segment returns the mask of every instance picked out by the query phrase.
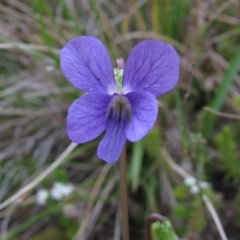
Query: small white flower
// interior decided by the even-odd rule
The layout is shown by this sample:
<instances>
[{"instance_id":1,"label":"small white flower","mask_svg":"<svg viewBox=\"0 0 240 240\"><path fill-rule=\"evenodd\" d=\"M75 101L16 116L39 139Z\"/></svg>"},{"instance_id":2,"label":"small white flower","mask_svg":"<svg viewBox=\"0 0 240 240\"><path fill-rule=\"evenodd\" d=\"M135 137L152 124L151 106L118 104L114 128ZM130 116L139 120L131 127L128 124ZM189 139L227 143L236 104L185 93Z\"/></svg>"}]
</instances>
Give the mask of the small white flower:
<instances>
[{"instance_id":1,"label":"small white flower","mask_svg":"<svg viewBox=\"0 0 240 240\"><path fill-rule=\"evenodd\" d=\"M46 66L45 70L46 68L46 72L47 70L49 72L54 70L56 68L53 66Z\"/></svg>"},{"instance_id":2,"label":"small white flower","mask_svg":"<svg viewBox=\"0 0 240 240\"><path fill-rule=\"evenodd\" d=\"M201 182L200 184L201 188L210 188L210 187L209 183L205 182Z\"/></svg>"},{"instance_id":3,"label":"small white flower","mask_svg":"<svg viewBox=\"0 0 240 240\"><path fill-rule=\"evenodd\" d=\"M197 183L197 179L191 176L192 177L188 177L184 179L184 184L188 185L189 186L193 186Z\"/></svg>"},{"instance_id":4,"label":"small white flower","mask_svg":"<svg viewBox=\"0 0 240 240\"><path fill-rule=\"evenodd\" d=\"M200 185L201 188L203 189L210 188L210 187L209 183L205 182L203 182L201 181L200 183L198 186L197 179L191 176L192 177L188 177L184 179L184 184L190 187L190 192L191 194L195 194L199 192L199 186Z\"/></svg>"},{"instance_id":5,"label":"small white flower","mask_svg":"<svg viewBox=\"0 0 240 240\"><path fill-rule=\"evenodd\" d=\"M199 187L196 185L192 186L190 189L190 193L193 194L197 194L199 191Z\"/></svg>"},{"instance_id":6,"label":"small white flower","mask_svg":"<svg viewBox=\"0 0 240 240\"><path fill-rule=\"evenodd\" d=\"M46 201L49 195L49 192L47 190L43 189L39 189L37 192L36 197L36 203L39 205L45 205L46 203Z\"/></svg>"},{"instance_id":7,"label":"small white flower","mask_svg":"<svg viewBox=\"0 0 240 240\"><path fill-rule=\"evenodd\" d=\"M57 182L56 181L53 185L52 189L50 190L50 194L52 198L56 200L60 200L64 198L64 197L69 195L73 192L74 188L73 186L69 184L65 184Z\"/></svg>"}]
</instances>

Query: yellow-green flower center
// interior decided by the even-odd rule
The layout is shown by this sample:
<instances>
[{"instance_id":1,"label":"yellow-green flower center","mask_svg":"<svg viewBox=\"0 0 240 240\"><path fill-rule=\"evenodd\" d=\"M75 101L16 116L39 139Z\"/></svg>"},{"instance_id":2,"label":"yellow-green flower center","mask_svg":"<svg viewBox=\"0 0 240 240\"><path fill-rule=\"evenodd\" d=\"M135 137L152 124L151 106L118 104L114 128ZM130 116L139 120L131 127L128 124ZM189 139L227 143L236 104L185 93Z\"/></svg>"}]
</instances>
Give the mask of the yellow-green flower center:
<instances>
[{"instance_id":1,"label":"yellow-green flower center","mask_svg":"<svg viewBox=\"0 0 240 240\"><path fill-rule=\"evenodd\" d=\"M123 74L124 70L122 69L114 68L114 75L115 79L118 89L119 93L122 93L122 84Z\"/></svg>"}]
</instances>

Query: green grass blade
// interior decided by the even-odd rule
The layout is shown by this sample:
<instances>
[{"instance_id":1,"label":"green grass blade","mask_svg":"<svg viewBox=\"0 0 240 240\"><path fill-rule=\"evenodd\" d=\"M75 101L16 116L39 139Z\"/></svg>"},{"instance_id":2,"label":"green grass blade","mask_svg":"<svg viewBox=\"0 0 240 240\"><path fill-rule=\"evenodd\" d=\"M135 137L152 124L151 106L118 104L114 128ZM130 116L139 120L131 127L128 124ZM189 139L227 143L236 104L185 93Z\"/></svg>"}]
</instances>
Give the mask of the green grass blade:
<instances>
[{"instance_id":1,"label":"green grass blade","mask_svg":"<svg viewBox=\"0 0 240 240\"><path fill-rule=\"evenodd\" d=\"M57 206L52 206L49 208L43 211L42 211L36 215L32 217L28 220L18 226L12 230L8 233L5 239L7 239L5 240L11 239L30 227L34 224L40 221L48 216L53 213L59 212L62 208L62 205L55 205Z\"/></svg>"},{"instance_id":2,"label":"green grass blade","mask_svg":"<svg viewBox=\"0 0 240 240\"><path fill-rule=\"evenodd\" d=\"M180 128L181 137L182 141L182 145L184 152L188 153L190 146L188 132L187 126L186 123L186 117L185 119L186 114L184 110L183 104L182 101L180 94L179 88L175 88L173 91L176 105L177 108L178 124Z\"/></svg>"},{"instance_id":3,"label":"green grass blade","mask_svg":"<svg viewBox=\"0 0 240 240\"><path fill-rule=\"evenodd\" d=\"M129 182L131 186L132 189L135 190L138 188L140 182L140 178L142 167L142 163L144 150L144 146L143 141L140 141L133 144L132 156L131 158L129 172Z\"/></svg>"},{"instance_id":4,"label":"green grass blade","mask_svg":"<svg viewBox=\"0 0 240 240\"><path fill-rule=\"evenodd\" d=\"M223 79L222 83L217 90L215 95L212 101L209 106L211 108L215 110L219 110L222 106L232 82L234 81L234 77L236 76L240 66L240 48L233 57L230 63L230 67L226 73ZM203 118L203 124L204 128L202 130L205 137L209 137L211 133L216 120L216 115L211 114L213 113L205 112Z\"/></svg>"}]
</instances>

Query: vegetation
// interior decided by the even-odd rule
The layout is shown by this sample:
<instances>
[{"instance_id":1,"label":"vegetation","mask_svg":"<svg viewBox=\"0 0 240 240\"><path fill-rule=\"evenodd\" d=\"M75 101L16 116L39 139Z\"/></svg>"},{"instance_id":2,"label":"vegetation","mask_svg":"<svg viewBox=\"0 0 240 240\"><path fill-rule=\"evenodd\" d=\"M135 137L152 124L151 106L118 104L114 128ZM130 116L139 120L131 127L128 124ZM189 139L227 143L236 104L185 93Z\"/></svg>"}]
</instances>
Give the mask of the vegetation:
<instances>
[{"instance_id":1,"label":"vegetation","mask_svg":"<svg viewBox=\"0 0 240 240\"><path fill-rule=\"evenodd\" d=\"M240 14L240 4L238 0L189 1L159 0L131 0L127 1L113 0L54 0L50 1L34 0L0 0L0 179L0 206L25 186L32 182L52 164L70 144L65 132L65 120L68 108L72 102L83 93L72 87L62 74L59 64L59 50L72 38L83 35L93 35L101 39L107 47L114 63L116 58L122 57L126 59L133 46L144 39L153 38L173 44L181 58L181 77L177 88L165 96L159 98L159 117L152 131L140 142L127 144L128 176L130 219L130 240L144 239L144 219L150 214L156 212L167 217L181 239L221 239L207 204L208 200L216 210L228 238L232 240L240 240L240 169L239 164L240 120ZM79 239L100 240L120 239L120 223L119 182L118 165L108 165L96 158L96 148L100 138L93 142L75 147L69 154L40 181L8 204L0 211L0 239L7 240L70 239L75 240ZM72 193L57 200L50 194L55 182L70 184L75 188ZM46 203L37 201L39 191L43 189L49 193ZM188 179L195 179L196 183L188 183Z\"/></svg>"}]
</instances>

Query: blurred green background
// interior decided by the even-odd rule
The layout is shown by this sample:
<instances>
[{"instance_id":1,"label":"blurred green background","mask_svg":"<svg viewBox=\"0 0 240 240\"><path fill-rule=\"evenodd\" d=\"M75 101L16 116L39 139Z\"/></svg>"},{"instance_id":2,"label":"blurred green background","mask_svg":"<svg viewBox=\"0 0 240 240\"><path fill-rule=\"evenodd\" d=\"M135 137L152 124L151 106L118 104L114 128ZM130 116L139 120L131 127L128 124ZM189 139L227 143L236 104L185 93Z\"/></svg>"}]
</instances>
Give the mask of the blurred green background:
<instances>
[{"instance_id":1,"label":"blurred green background","mask_svg":"<svg viewBox=\"0 0 240 240\"><path fill-rule=\"evenodd\" d=\"M133 46L143 40L152 38L172 44L181 56L181 77L177 88L170 93L159 98L159 118L153 130L140 142L127 144L128 174L131 240L144 240L144 220L147 215L157 212L169 218L179 237L183 239L221 239L202 197L204 193L210 199L217 212L229 239L236 240L240 239L240 154L239 150L240 134L240 0L88 0L0 0L0 202L2 203L41 174L70 144L66 134L65 126L68 107L82 93L72 87L63 76L59 66L59 50L72 38L83 35L93 35L101 39L107 47L115 66L115 58L123 57L125 60ZM97 159L96 152L98 140L77 147L58 168L54 169L43 181L0 211L0 239L23 240L87 239L92 240L120 240L120 217L118 164L109 165ZM74 191L59 198L50 194L54 190L60 192L69 187ZM185 172L199 180L195 185L188 182L189 178ZM43 190L49 194L47 200L39 193ZM56 183L61 183L63 188L56 190Z\"/></svg>"}]
</instances>

